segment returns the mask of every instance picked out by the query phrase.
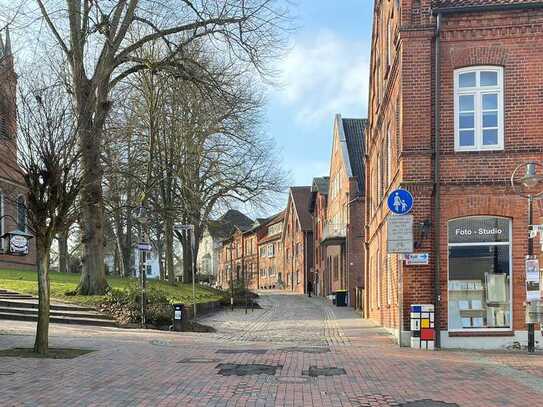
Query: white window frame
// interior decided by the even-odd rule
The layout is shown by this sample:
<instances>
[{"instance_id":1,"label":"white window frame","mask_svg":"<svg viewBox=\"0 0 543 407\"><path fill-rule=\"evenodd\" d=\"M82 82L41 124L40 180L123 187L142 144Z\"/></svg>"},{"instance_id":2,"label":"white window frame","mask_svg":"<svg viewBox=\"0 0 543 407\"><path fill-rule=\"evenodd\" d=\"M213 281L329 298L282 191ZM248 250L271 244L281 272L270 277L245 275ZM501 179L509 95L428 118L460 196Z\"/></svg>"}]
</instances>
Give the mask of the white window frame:
<instances>
[{"instance_id":1,"label":"white window frame","mask_svg":"<svg viewBox=\"0 0 543 407\"><path fill-rule=\"evenodd\" d=\"M505 217L493 215L481 215L479 216L467 216L451 219L448 222L447 228L449 228L452 221L469 218L490 217L505 219L509 221L509 238L508 242L481 242L459 243L449 243L447 238L447 298L449 295L450 268L449 247L485 246L509 246L509 276L510 302L509 306L510 318L510 327L504 328L498 328L486 327L488 328L452 329L448 328L448 332L501 332L509 332L514 331L513 308L514 300L513 281L514 277L513 272L513 238L512 234L513 224L511 219ZM450 309L448 299L447 301L447 324L449 324L450 318Z\"/></svg>"},{"instance_id":2,"label":"white window frame","mask_svg":"<svg viewBox=\"0 0 543 407\"><path fill-rule=\"evenodd\" d=\"M504 72L503 67L495 66L473 66L454 70L454 129L455 151L461 152L466 151L498 151L504 149ZM482 95L489 93L498 93L498 143L495 145L483 145L482 110ZM474 134L475 146L460 146L460 135L459 122L460 118L459 105L459 98L463 95L474 95L474 103L475 125ZM480 73L483 71L489 71L496 72L498 79L497 86L480 86ZM476 86L468 88L459 88L459 75L472 72L476 73Z\"/></svg>"}]
</instances>

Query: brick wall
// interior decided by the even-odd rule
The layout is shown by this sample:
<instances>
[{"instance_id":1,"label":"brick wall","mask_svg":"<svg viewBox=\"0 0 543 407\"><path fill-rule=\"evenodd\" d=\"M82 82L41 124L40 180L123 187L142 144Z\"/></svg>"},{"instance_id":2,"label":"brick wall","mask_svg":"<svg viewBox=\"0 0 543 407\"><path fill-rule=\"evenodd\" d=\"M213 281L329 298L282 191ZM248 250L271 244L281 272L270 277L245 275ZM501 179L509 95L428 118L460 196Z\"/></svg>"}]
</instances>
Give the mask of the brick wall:
<instances>
[{"instance_id":1,"label":"brick wall","mask_svg":"<svg viewBox=\"0 0 543 407\"><path fill-rule=\"evenodd\" d=\"M543 123L543 96L541 84L543 49L543 12L532 10L450 15L444 16L441 40L441 167L441 200L440 239L441 320L443 329L447 329L448 261L447 223L454 218L479 215L501 216L512 220L513 330L525 330L524 311L525 289L523 260L527 250L526 237L527 217L526 200L516 197L509 186L509 178L516 165L529 160L543 161L543 140L540 133ZM406 267L395 255L386 256L386 217L388 213L384 201L389 191L400 186L410 190L415 197L414 224L433 220L433 49L434 19L427 13L430 4L429 0L403 1L400 20L394 6L395 2L377 2L375 12L376 23L374 29L368 143L368 165L366 212L368 216L366 300L367 316L390 328L398 328L401 318L404 330L409 330L409 305L415 303L434 303L435 254L432 250L432 230L419 242L418 252L430 252L430 265ZM454 148L454 70L473 65L501 66L504 70L504 151L456 152ZM392 174L382 188L381 200L377 199L378 156L384 154L386 129L393 128ZM394 29L393 63L390 67L376 67L386 52L383 27L388 18L392 18Z\"/></svg>"}]
</instances>

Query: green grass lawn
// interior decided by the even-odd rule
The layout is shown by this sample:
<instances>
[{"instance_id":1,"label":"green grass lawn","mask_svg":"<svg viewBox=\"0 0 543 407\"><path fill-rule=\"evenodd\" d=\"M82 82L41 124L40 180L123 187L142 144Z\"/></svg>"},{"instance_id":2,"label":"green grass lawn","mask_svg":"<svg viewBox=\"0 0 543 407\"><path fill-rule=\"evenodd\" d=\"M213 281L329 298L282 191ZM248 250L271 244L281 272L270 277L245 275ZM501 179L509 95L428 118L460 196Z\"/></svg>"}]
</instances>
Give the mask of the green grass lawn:
<instances>
[{"instance_id":1,"label":"green grass lawn","mask_svg":"<svg viewBox=\"0 0 543 407\"><path fill-rule=\"evenodd\" d=\"M80 276L76 274L71 274L54 272L50 272L51 298L61 301L93 306L98 304L103 301L104 296L79 296L67 295L66 293L75 290L79 282ZM17 292L31 294L37 296L37 277L36 272L30 271L24 271L6 270L0 269L0 288ZM192 284L185 284L177 283L174 287L163 281L148 280L148 286L158 288L166 292L171 302L178 302L188 304L192 303ZM208 302L220 299L220 295L215 291L204 287L196 286L196 296L197 302ZM108 277L108 282L111 287L117 289L125 289L130 285L137 285L139 280L132 278L128 278Z\"/></svg>"}]
</instances>

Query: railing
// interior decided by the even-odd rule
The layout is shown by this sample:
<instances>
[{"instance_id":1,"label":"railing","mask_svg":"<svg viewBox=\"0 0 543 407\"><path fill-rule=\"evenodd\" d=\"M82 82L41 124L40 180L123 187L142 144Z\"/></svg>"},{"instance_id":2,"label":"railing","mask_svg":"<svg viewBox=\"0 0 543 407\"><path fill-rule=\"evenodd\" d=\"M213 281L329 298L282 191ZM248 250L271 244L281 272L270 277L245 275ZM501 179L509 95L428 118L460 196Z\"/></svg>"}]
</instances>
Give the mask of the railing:
<instances>
[{"instance_id":1,"label":"railing","mask_svg":"<svg viewBox=\"0 0 543 407\"><path fill-rule=\"evenodd\" d=\"M337 224L329 223L324 226L323 231L323 240L329 239L332 238L345 238L346 236L346 225L344 224Z\"/></svg>"}]
</instances>

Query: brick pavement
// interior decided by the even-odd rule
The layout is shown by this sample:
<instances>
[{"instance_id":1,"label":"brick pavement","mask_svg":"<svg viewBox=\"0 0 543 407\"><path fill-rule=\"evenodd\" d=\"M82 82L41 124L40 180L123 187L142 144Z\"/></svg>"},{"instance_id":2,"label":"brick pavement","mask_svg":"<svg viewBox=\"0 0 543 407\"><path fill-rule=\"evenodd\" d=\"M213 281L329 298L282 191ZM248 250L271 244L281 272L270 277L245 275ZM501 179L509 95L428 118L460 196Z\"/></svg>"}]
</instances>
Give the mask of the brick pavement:
<instances>
[{"instance_id":1,"label":"brick pavement","mask_svg":"<svg viewBox=\"0 0 543 407\"><path fill-rule=\"evenodd\" d=\"M543 355L530 356L513 352L427 352L396 347L385 332L362 320L349 309L331 307L320 299L274 293L261 296L262 309L246 313L242 310L226 311L205 318L202 322L216 327L219 332L212 334L180 333L53 325L51 335L52 346L91 348L98 351L72 360L51 360L0 358L0 406L7 406L276 406L394 406L411 401L428 399L465 406L539 406L543 397ZM32 345L34 323L0 321L0 348ZM275 375L219 375L221 362L224 373L238 365L257 364L277 367ZM311 377L306 375L312 366L320 368L335 367L345 369L345 375Z\"/></svg>"}]
</instances>

